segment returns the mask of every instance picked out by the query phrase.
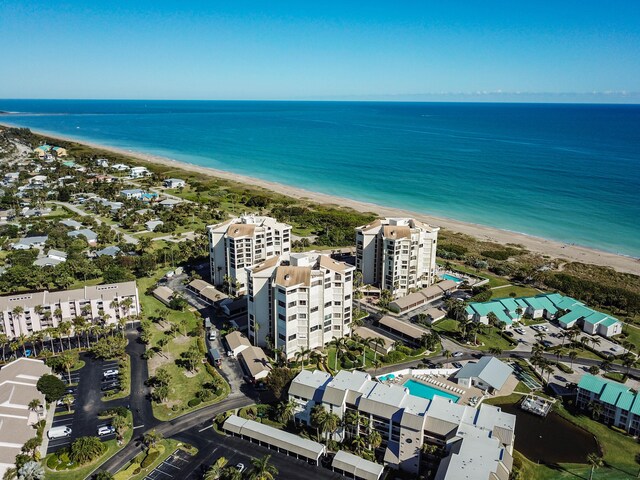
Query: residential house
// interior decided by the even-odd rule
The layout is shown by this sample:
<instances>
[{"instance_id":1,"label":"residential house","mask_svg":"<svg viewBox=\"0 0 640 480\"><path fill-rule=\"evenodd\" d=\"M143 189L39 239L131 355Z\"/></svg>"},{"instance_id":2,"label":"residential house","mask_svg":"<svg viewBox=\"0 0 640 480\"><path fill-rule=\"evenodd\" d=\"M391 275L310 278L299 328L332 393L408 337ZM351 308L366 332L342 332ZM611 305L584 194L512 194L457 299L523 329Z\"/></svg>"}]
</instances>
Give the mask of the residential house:
<instances>
[{"instance_id":1,"label":"residential house","mask_svg":"<svg viewBox=\"0 0 640 480\"><path fill-rule=\"evenodd\" d=\"M98 234L87 228L82 229L74 230L67 233L67 236L77 238L82 236L86 238L87 243L91 246L97 246Z\"/></svg>"},{"instance_id":2,"label":"residential house","mask_svg":"<svg viewBox=\"0 0 640 480\"><path fill-rule=\"evenodd\" d=\"M30 237L24 237L20 239L16 242L11 245L14 250L27 250L33 248L43 248L45 244L48 239L48 236L32 236Z\"/></svg>"},{"instance_id":3,"label":"residential house","mask_svg":"<svg viewBox=\"0 0 640 480\"><path fill-rule=\"evenodd\" d=\"M186 181L181 179L171 178L163 181L163 186L167 188L172 188L170 189L178 188L186 186Z\"/></svg>"},{"instance_id":4,"label":"residential house","mask_svg":"<svg viewBox=\"0 0 640 480\"><path fill-rule=\"evenodd\" d=\"M151 175L151 172L145 167L135 166L137 167L131 167L129 171L129 177L133 179L138 178L146 177Z\"/></svg>"},{"instance_id":5,"label":"residential house","mask_svg":"<svg viewBox=\"0 0 640 480\"><path fill-rule=\"evenodd\" d=\"M455 374L455 378L458 384L462 385L468 388L475 387L481 390L490 392L499 391L513 373L513 369L509 366L493 356L483 356L476 362L469 362Z\"/></svg>"}]
</instances>

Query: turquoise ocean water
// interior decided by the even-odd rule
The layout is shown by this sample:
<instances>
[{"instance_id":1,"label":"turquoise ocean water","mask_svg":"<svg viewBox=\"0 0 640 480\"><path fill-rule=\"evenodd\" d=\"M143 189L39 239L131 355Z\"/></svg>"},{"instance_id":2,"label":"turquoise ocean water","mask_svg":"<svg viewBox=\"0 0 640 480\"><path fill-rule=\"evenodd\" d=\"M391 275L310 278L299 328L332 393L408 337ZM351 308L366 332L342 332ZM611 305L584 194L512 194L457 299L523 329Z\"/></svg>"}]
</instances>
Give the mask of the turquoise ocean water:
<instances>
[{"instance_id":1,"label":"turquoise ocean water","mask_svg":"<svg viewBox=\"0 0 640 480\"><path fill-rule=\"evenodd\" d=\"M640 258L640 106L608 105L312 102L118 101L0 100L0 111L21 112L11 116L0 116L0 122L40 129L106 145L166 156L174 159L292 185L311 190L491 226L628 255Z\"/></svg>"}]
</instances>

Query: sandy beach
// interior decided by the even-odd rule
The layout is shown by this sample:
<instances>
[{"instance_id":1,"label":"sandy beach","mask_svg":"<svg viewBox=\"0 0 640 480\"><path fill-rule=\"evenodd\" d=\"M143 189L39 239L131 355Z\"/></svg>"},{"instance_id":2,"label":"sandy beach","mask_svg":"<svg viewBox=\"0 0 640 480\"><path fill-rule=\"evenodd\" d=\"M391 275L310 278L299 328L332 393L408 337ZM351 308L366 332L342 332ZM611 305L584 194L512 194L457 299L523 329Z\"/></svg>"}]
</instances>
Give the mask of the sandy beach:
<instances>
[{"instance_id":1,"label":"sandy beach","mask_svg":"<svg viewBox=\"0 0 640 480\"><path fill-rule=\"evenodd\" d=\"M454 232L464 233L479 239L504 244L511 243L520 244L530 251L551 257L565 260L610 267L618 271L640 275L640 259L615 254L575 245L570 245L551 240L476 224L459 221L396 208L390 208L370 203L310 191L278 183L211 168L178 161L168 158L127 149L111 147L53 133L32 130L36 133L49 137L73 142L131 157L139 160L178 168L201 174L230 180L263 188L296 198L323 204L332 204L348 207L361 212L373 212L382 216L409 216Z\"/></svg>"}]
</instances>

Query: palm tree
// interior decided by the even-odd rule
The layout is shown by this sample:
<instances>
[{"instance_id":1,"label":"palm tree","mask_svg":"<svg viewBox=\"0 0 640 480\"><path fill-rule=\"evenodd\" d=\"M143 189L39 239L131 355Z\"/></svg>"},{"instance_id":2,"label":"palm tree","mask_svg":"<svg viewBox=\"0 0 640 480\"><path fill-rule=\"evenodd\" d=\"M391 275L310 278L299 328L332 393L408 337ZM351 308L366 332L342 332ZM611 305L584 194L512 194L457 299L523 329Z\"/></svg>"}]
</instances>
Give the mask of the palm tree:
<instances>
[{"instance_id":1,"label":"palm tree","mask_svg":"<svg viewBox=\"0 0 640 480\"><path fill-rule=\"evenodd\" d=\"M286 425L293 417L297 406L296 402L292 399L288 401L283 401L278 404L276 408L278 420Z\"/></svg>"},{"instance_id":2,"label":"palm tree","mask_svg":"<svg viewBox=\"0 0 640 480\"><path fill-rule=\"evenodd\" d=\"M590 473L589 480L593 479L594 470L603 466L604 463L602 458L596 454L592 453L590 453L587 457L587 461L590 466Z\"/></svg>"},{"instance_id":3,"label":"palm tree","mask_svg":"<svg viewBox=\"0 0 640 480\"><path fill-rule=\"evenodd\" d=\"M3 362L6 360L5 351L6 346L8 342L8 335L2 332L0 332L0 345L2 349L2 358Z\"/></svg>"},{"instance_id":4,"label":"palm tree","mask_svg":"<svg viewBox=\"0 0 640 480\"><path fill-rule=\"evenodd\" d=\"M569 357L571 361L571 367L573 370L573 362L577 356L578 355L576 351L575 350L571 350L568 354Z\"/></svg>"},{"instance_id":5,"label":"palm tree","mask_svg":"<svg viewBox=\"0 0 640 480\"><path fill-rule=\"evenodd\" d=\"M228 461L225 457L221 457L217 459L215 463L211 465L205 474L203 480L215 480L219 479L222 474L224 468L228 462Z\"/></svg>"},{"instance_id":6,"label":"palm tree","mask_svg":"<svg viewBox=\"0 0 640 480\"><path fill-rule=\"evenodd\" d=\"M28 405L28 409L33 412L37 414L39 419L40 414L40 410L42 406L42 402L38 399L37 398L31 400Z\"/></svg>"},{"instance_id":7,"label":"palm tree","mask_svg":"<svg viewBox=\"0 0 640 480\"><path fill-rule=\"evenodd\" d=\"M334 347L335 349L334 371L338 371L338 359L342 354L342 353L346 348L346 340L343 338L333 337L329 344L330 347Z\"/></svg>"},{"instance_id":8,"label":"palm tree","mask_svg":"<svg viewBox=\"0 0 640 480\"><path fill-rule=\"evenodd\" d=\"M118 443L122 442L125 433L129 426L126 418L116 414L112 421L112 426L114 427Z\"/></svg>"},{"instance_id":9,"label":"palm tree","mask_svg":"<svg viewBox=\"0 0 640 480\"><path fill-rule=\"evenodd\" d=\"M366 442L364 438L358 435L352 440L352 446L356 453L361 454L362 452L366 447Z\"/></svg>"},{"instance_id":10,"label":"palm tree","mask_svg":"<svg viewBox=\"0 0 640 480\"><path fill-rule=\"evenodd\" d=\"M602 403L593 401L588 403L588 410L591 412L592 418L597 421L602 414L604 409Z\"/></svg>"},{"instance_id":11,"label":"palm tree","mask_svg":"<svg viewBox=\"0 0 640 480\"><path fill-rule=\"evenodd\" d=\"M273 465L269 463L271 455L266 455L261 458L255 458L251 460L252 468L249 476L250 480L273 480L277 477L278 472L277 468Z\"/></svg>"},{"instance_id":12,"label":"palm tree","mask_svg":"<svg viewBox=\"0 0 640 480\"><path fill-rule=\"evenodd\" d=\"M68 348L71 349L70 339L71 329L72 325L70 321L64 321L59 324L59 325L58 329L62 336L66 336L68 340ZM61 347L62 345L62 339L61 341Z\"/></svg>"},{"instance_id":13,"label":"palm tree","mask_svg":"<svg viewBox=\"0 0 640 480\"><path fill-rule=\"evenodd\" d=\"M378 359L375 359L373 363L374 369L374 373L377 374L377 370L382 366L382 362Z\"/></svg>"},{"instance_id":14,"label":"palm tree","mask_svg":"<svg viewBox=\"0 0 640 480\"><path fill-rule=\"evenodd\" d=\"M26 356L26 343L27 339L26 335L22 334L21 334L17 337L16 342L18 343L19 347L21 347L23 351L23 356L27 357Z\"/></svg>"},{"instance_id":15,"label":"palm tree","mask_svg":"<svg viewBox=\"0 0 640 480\"><path fill-rule=\"evenodd\" d=\"M452 356L452 352L446 349L442 351L442 355L448 360Z\"/></svg>"},{"instance_id":16,"label":"palm tree","mask_svg":"<svg viewBox=\"0 0 640 480\"><path fill-rule=\"evenodd\" d=\"M379 337L375 337L367 339L369 346L373 351L374 355L374 364L377 358L377 348L380 347L384 347L385 343L383 339Z\"/></svg>"},{"instance_id":17,"label":"palm tree","mask_svg":"<svg viewBox=\"0 0 640 480\"><path fill-rule=\"evenodd\" d=\"M501 349L498 347L492 347L487 351L493 355L497 356L502 354L502 349Z\"/></svg>"},{"instance_id":18,"label":"palm tree","mask_svg":"<svg viewBox=\"0 0 640 480\"><path fill-rule=\"evenodd\" d=\"M312 409L311 414L311 424L316 430L316 439L320 441L320 431L325 421L325 418L328 414L327 410L320 404L316 404Z\"/></svg>"},{"instance_id":19,"label":"palm tree","mask_svg":"<svg viewBox=\"0 0 640 480\"><path fill-rule=\"evenodd\" d=\"M380 433L376 430L372 430L369 435L368 439L369 441L370 449L375 450L381 445L382 441L382 437Z\"/></svg>"},{"instance_id":20,"label":"palm tree","mask_svg":"<svg viewBox=\"0 0 640 480\"><path fill-rule=\"evenodd\" d=\"M143 443L149 448L155 448L157 444L163 439L163 435L154 429L149 432L145 433L143 437Z\"/></svg>"},{"instance_id":21,"label":"palm tree","mask_svg":"<svg viewBox=\"0 0 640 480\"><path fill-rule=\"evenodd\" d=\"M632 354L628 353L623 356L622 362L623 366L627 369L626 374L628 377L631 368L636 365L637 361L636 357Z\"/></svg>"},{"instance_id":22,"label":"palm tree","mask_svg":"<svg viewBox=\"0 0 640 480\"><path fill-rule=\"evenodd\" d=\"M69 384L71 383L71 378L70 374L71 368L75 365L76 361L76 358L68 352L64 352L66 353L61 354L59 358L60 359L60 363L63 367L67 371Z\"/></svg>"},{"instance_id":23,"label":"palm tree","mask_svg":"<svg viewBox=\"0 0 640 480\"><path fill-rule=\"evenodd\" d=\"M66 394L62 399L63 404L67 407L69 413L70 411L71 413L71 408L74 402L74 397L70 394Z\"/></svg>"}]
</instances>

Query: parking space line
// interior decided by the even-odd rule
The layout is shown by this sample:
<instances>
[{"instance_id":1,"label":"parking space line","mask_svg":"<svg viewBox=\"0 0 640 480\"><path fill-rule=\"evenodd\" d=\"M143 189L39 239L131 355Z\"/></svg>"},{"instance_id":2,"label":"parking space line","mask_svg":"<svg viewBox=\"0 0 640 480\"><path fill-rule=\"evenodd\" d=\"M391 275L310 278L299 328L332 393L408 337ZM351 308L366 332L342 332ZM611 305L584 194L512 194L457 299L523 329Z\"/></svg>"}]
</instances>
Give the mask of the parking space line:
<instances>
[{"instance_id":1,"label":"parking space line","mask_svg":"<svg viewBox=\"0 0 640 480\"><path fill-rule=\"evenodd\" d=\"M172 463L167 463L167 461L166 461L161 464L172 468L173 468L177 470L181 470L181 468L179 467L177 467L171 464Z\"/></svg>"},{"instance_id":2,"label":"parking space line","mask_svg":"<svg viewBox=\"0 0 640 480\"><path fill-rule=\"evenodd\" d=\"M164 472L161 470L156 469L155 471L154 469L154 472L163 474L164 475L165 475L170 478L174 478L172 477L174 476L168 473Z\"/></svg>"}]
</instances>

